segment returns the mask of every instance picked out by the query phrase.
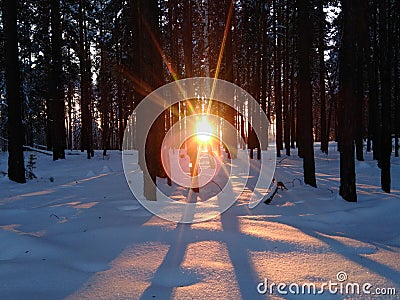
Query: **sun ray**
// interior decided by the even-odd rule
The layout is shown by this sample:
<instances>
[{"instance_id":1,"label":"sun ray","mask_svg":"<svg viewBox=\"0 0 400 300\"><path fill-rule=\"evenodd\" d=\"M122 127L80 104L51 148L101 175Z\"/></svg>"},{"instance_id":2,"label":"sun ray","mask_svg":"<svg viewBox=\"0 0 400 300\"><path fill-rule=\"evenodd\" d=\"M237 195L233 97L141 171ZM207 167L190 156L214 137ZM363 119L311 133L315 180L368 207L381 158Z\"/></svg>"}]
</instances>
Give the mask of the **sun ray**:
<instances>
[{"instance_id":1,"label":"sun ray","mask_svg":"<svg viewBox=\"0 0 400 300\"><path fill-rule=\"evenodd\" d=\"M218 58L215 74L213 84L211 90L210 97L207 110L208 115L211 111L212 100L215 92L216 85L220 70L225 47L228 34L229 28L231 25L231 21L233 13L233 0L231 0L226 22L224 32L223 38Z\"/></svg>"}]
</instances>

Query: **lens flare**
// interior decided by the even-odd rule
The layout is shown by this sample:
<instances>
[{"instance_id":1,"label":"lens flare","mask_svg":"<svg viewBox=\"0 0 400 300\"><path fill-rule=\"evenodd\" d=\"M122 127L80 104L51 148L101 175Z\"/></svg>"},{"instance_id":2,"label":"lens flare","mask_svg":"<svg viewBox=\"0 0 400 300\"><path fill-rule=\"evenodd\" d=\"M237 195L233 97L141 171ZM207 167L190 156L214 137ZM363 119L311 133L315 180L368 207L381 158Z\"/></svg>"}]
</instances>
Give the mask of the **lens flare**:
<instances>
[{"instance_id":1,"label":"lens flare","mask_svg":"<svg viewBox=\"0 0 400 300\"><path fill-rule=\"evenodd\" d=\"M201 120L197 122L196 133L197 131L196 136L197 140L201 143L206 143L210 142L212 136L214 131L212 125L208 122L207 118L203 116Z\"/></svg>"}]
</instances>

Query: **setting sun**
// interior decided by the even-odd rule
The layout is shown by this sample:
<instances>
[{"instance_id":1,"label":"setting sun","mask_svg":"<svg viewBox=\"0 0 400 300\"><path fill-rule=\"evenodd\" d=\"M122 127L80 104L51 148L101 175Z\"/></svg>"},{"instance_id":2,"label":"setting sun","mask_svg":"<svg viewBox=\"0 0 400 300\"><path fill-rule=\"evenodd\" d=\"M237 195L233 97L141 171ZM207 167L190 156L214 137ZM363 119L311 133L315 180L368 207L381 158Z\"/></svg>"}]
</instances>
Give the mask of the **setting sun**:
<instances>
[{"instance_id":1,"label":"setting sun","mask_svg":"<svg viewBox=\"0 0 400 300\"><path fill-rule=\"evenodd\" d=\"M212 136L214 130L210 123L208 122L206 117L203 116L201 120L198 122L197 123L196 134L196 138L202 143L208 143L210 140Z\"/></svg>"}]
</instances>

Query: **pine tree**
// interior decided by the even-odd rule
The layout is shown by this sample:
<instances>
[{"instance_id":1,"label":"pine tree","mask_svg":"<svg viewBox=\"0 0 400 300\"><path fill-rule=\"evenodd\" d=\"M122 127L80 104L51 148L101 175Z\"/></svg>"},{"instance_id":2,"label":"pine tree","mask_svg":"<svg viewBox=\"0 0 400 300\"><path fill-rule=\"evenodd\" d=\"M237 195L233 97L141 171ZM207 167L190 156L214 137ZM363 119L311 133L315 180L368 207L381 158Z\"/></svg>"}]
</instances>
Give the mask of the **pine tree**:
<instances>
[{"instance_id":1,"label":"pine tree","mask_svg":"<svg viewBox=\"0 0 400 300\"><path fill-rule=\"evenodd\" d=\"M379 47L380 51L379 55L380 61L379 63L381 92L380 94L382 106L381 117L382 123L380 135L381 135L380 156L379 164L381 168L381 184L382 188L385 192L390 193L391 187L391 175L390 164L392 148L391 127L391 73L390 53L389 36L389 25L391 21L389 17L388 7L386 1L379 1Z\"/></svg>"},{"instance_id":2,"label":"pine tree","mask_svg":"<svg viewBox=\"0 0 400 300\"><path fill-rule=\"evenodd\" d=\"M52 49L52 54L51 75L49 76L50 84L49 97L52 104L52 129L53 156L53 160L65 159L65 141L66 137L65 130L65 114L64 93L64 89L62 77L63 73L62 66L62 36L60 14L60 0L51 0L51 29L52 33L51 37Z\"/></svg>"},{"instance_id":3,"label":"pine tree","mask_svg":"<svg viewBox=\"0 0 400 300\"><path fill-rule=\"evenodd\" d=\"M325 77L326 72L325 63L325 52L324 54L325 46L325 15L323 7L324 0L319 0L318 3L319 25L318 41L319 71L319 82L320 104L320 120L321 128L320 126L321 134L321 152L328 154L328 144L329 140L327 128L326 105L326 100Z\"/></svg>"},{"instance_id":4,"label":"pine tree","mask_svg":"<svg viewBox=\"0 0 400 300\"><path fill-rule=\"evenodd\" d=\"M312 45L312 29L309 11L310 2L307 0L297 0L298 18L298 35L301 36L298 47L299 75L298 74L299 81L298 85L300 106L302 107L299 121L301 125L301 143L303 158L304 182L309 185L316 187L315 167L313 141L313 134L312 99L312 93L310 67L310 53Z\"/></svg>"},{"instance_id":5,"label":"pine tree","mask_svg":"<svg viewBox=\"0 0 400 300\"><path fill-rule=\"evenodd\" d=\"M22 101L20 92L21 86L18 53L17 13L18 10L17 1L13 0L4 0L3 20L4 22L5 48L5 77L7 93L8 115L8 137L9 143L8 148L9 152L8 167L8 176L10 180L20 183L26 183L25 175L24 158L23 152L24 136L22 122L22 118L21 105Z\"/></svg>"},{"instance_id":6,"label":"pine tree","mask_svg":"<svg viewBox=\"0 0 400 300\"><path fill-rule=\"evenodd\" d=\"M355 124L355 117L354 113L356 108L355 81L357 74L355 70L356 55L355 38L355 31L352 19L356 12L354 1L346 1L342 1L343 9L343 19L344 25L343 29L342 46L340 56L340 96L339 122L340 134L339 138L340 150L340 189L339 194L346 200L350 202L357 202L356 185L356 180L354 154Z\"/></svg>"}]
</instances>

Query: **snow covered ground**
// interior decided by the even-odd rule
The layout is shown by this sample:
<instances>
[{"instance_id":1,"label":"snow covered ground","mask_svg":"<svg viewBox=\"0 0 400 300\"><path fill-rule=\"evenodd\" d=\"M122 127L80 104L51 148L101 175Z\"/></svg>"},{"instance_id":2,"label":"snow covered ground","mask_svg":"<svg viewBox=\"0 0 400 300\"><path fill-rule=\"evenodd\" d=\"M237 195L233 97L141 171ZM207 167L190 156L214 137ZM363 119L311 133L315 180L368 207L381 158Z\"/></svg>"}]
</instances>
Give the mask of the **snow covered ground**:
<instances>
[{"instance_id":1,"label":"snow covered ground","mask_svg":"<svg viewBox=\"0 0 400 300\"><path fill-rule=\"evenodd\" d=\"M261 204L250 211L246 194L221 216L210 221L190 225L176 224L162 220L146 211L132 196L123 174L120 151L110 151L109 160L104 160L99 151L91 161L78 151L68 156L66 160L53 162L50 157L39 153L35 173L39 178L22 185L11 182L1 172L7 172L7 154L0 153L0 299L258 299L400 299L400 159L392 158L392 194L381 193L379 171L370 154L366 154L366 162L357 162L358 203L348 203L338 197L339 163L335 145L331 144L330 154L325 156L316 149L317 189L302 184L302 163L295 155L278 161L275 178L285 183L288 190L280 190L270 205ZM313 295L301 294L304 283L316 287L316 293L323 287L323 294ZM350 284L359 284L360 294L352 293ZM397 296L372 295L381 292L392 293L396 288ZM287 284L280 286L282 294L277 289L278 283ZM298 296L291 293L299 287ZM371 294L362 294L362 288ZM265 279L270 289L266 291ZM262 296L257 289L265 292Z\"/></svg>"}]
</instances>

